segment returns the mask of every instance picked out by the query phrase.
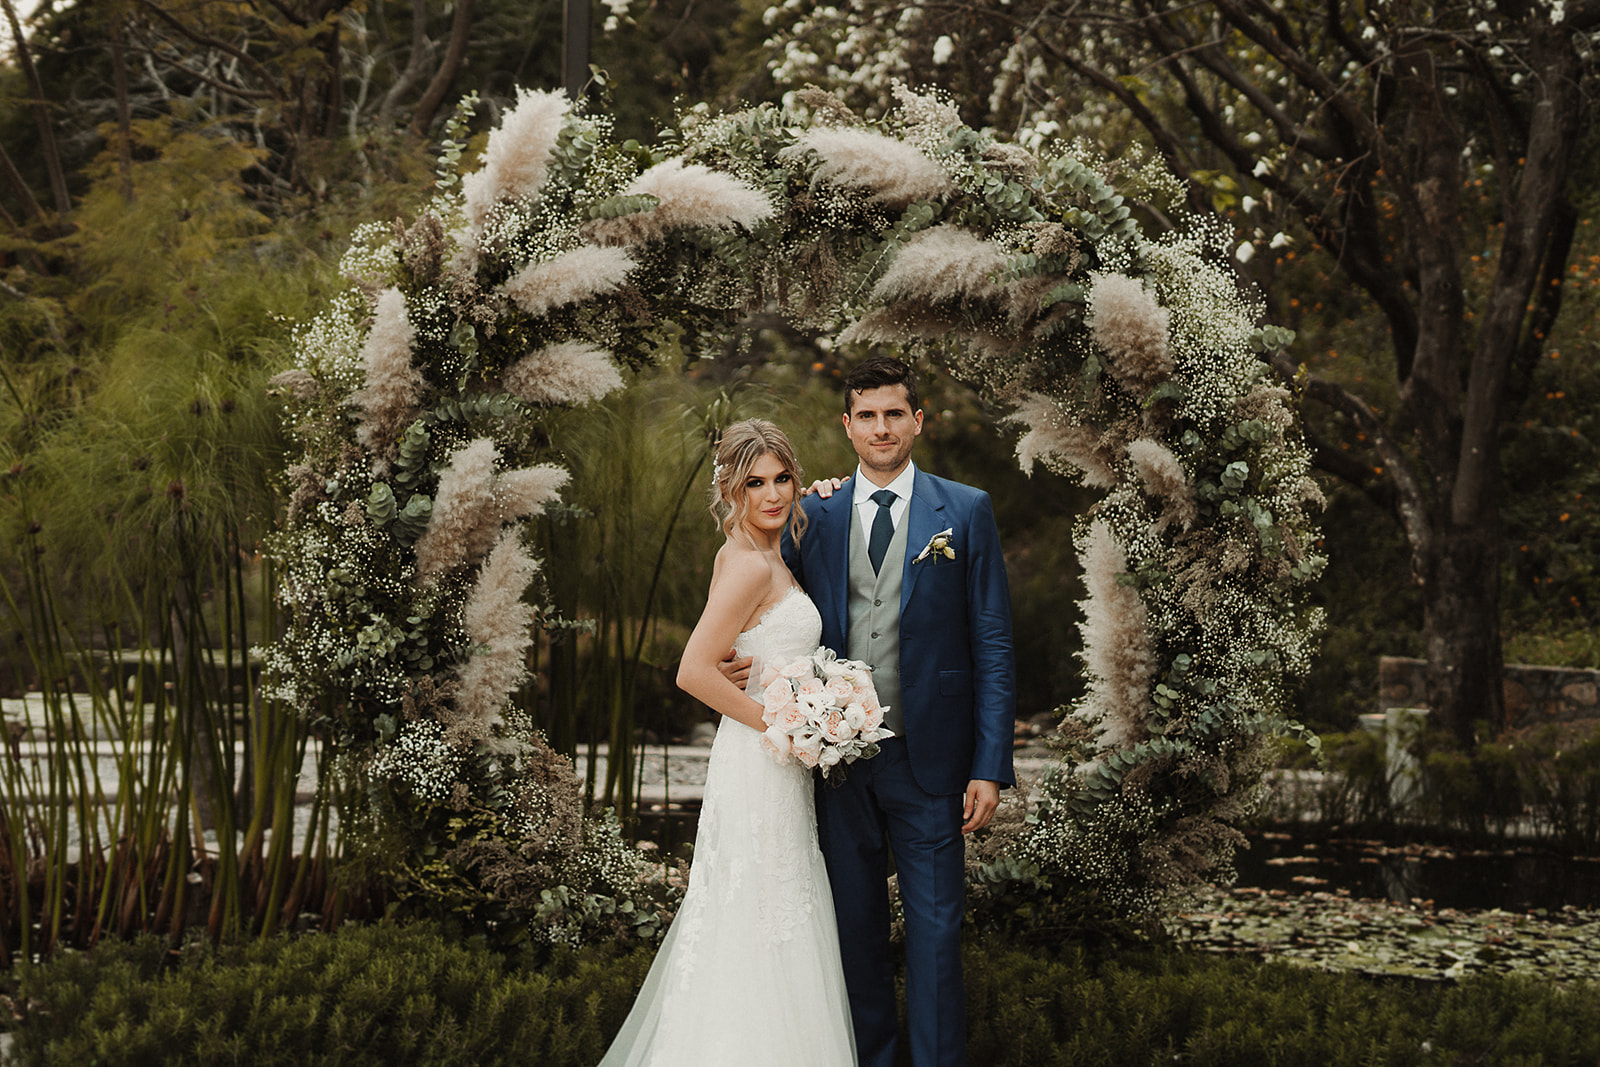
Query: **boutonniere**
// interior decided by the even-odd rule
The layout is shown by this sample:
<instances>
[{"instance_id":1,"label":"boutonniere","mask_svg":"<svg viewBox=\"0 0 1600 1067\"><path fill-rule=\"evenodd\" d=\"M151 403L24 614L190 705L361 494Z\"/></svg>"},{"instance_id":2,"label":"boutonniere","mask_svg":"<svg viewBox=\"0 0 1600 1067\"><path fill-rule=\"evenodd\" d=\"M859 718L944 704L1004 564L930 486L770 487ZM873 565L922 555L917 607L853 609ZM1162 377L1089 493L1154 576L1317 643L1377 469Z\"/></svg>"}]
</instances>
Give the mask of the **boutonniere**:
<instances>
[{"instance_id":1,"label":"boutonniere","mask_svg":"<svg viewBox=\"0 0 1600 1067\"><path fill-rule=\"evenodd\" d=\"M932 555L935 559L936 564L940 556L952 560L956 558L955 550L951 545L953 534L953 529L947 528L932 537L927 544L913 560L913 565Z\"/></svg>"}]
</instances>

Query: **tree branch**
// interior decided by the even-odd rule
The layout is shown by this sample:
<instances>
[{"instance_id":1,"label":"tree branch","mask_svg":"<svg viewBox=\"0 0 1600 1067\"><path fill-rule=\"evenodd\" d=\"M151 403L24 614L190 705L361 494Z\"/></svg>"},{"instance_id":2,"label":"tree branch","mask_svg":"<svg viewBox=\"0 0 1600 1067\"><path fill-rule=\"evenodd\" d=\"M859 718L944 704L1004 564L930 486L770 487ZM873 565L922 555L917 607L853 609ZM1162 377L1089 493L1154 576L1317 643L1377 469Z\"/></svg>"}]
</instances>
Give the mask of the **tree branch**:
<instances>
[{"instance_id":1,"label":"tree branch","mask_svg":"<svg viewBox=\"0 0 1600 1067\"><path fill-rule=\"evenodd\" d=\"M194 43L213 48L238 60L255 73L268 88L268 94L273 99L281 101L285 98L279 83L263 65L238 47L190 28L174 16L150 0L134 0L144 9Z\"/></svg>"},{"instance_id":2,"label":"tree branch","mask_svg":"<svg viewBox=\"0 0 1600 1067\"><path fill-rule=\"evenodd\" d=\"M14 7L11 0L0 0L12 34L17 60L22 69L32 97L36 119L40 135L40 144L61 224L65 225L72 206L60 157L56 144L49 109L49 104Z\"/></svg>"},{"instance_id":3,"label":"tree branch","mask_svg":"<svg viewBox=\"0 0 1600 1067\"><path fill-rule=\"evenodd\" d=\"M456 0L456 4L449 43L439 68L420 101L409 125L410 132L419 137L424 136L456 75L464 62L473 14L474 0Z\"/></svg>"},{"instance_id":4,"label":"tree branch","mask_svg":"<svg viewBox=\"0 0 1600 1067\"><path fill-rule=\"evenodd\" d=\"M1299 367L1281 352L1270 358L1271 366L1286 383L1301 389L1307 397L1348 416L1367 437L1383 466L1383 474L1393 486L1396 494L1393 508L1406 534L1417 574L1425 573L1422 562L1431 550L1432 528L1428 518L1427 499L1408 458L1389 436L1385 426L1378 416L1362 399L1335 382L1313 375L1301 376Z\"/></svg>"}]
</instances>

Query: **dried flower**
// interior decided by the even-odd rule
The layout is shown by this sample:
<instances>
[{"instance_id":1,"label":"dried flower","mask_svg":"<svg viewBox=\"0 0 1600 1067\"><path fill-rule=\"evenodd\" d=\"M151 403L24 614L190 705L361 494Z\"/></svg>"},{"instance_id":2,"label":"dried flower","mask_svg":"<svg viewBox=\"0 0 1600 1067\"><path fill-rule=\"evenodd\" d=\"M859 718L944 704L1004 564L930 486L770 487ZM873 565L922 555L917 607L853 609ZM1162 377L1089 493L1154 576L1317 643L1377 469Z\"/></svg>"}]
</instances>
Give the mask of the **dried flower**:
<instances>
[{"instance_id":1,"label":"dried flower","mask_svg":"<svg viewBox=\"0 0 1600 1067\"><path fill-rule=\"evenodd\" d=\"M275 375L268 380L269 395L279 395L287 393L298 400L305 401L314 398L319 390L319 384L311 374L300 368L292 368Z\"/></svg>"},{"instance_id":2,"label":"dried flower","mask_svg":"<svg viewBox=\"0 0 1600 1067\"><path fill-rule=\"evenodd\" d=\"M581 405L595 400L622 386L622 379L606 351L584 342L571 341L549 346L527 355L507 369L503 378L503 387L509 393L535 405L554 404Z\"/></svg>"},{"instance_id":3,"label":"dried flower","mask_svg":"<svg viewBox=\"0 0 1600 1067\"><path fill-rule=\"evenodd\" d=\"M1017 443L1016 452L1022 470L1030 473L1036 462L1045 461L1049 467L1052 460L1068 463L1081 473L1083 484L1095 488L1112 488L1120 480L1114 466L1114 454L1108 447L1101 432L1070 418L1057 402L1041 394L1029 393L1006 420L1024 425L1028 429Z\"/></svg>"},{"instance_id":4,"label":"dried flower","mask_svg":"<svg viewBox=\"0 0 1600 1067\"><path fill-rule=\"evenodd\" d=\"M1007 257L1000 247L956 226L940 225L918 233L900 249L890 267L874 289L873 298L886 302L909 298L937 304L946 301L993 300L1005 295L1005 287L994 280L994 276L1004 269Z\"/></svg>"},{"instance_id":5,"label":"dried flower","mask_svg":"<svg viewBox=\"0 0 1600 1067\"><path fill-rule=\"evenodd\" d=\"M1146 622L1146 608L1136 589L1118 580L1127 567L1126 556L1105 519L1093 521L1082 541L1080 560L1088 596L1080 605L1085 617L1080 627L1084 640L1082 656L1090 682L1089 694L1075 714L1093 726L1102 748L1125 748L1144 738L1156 663Z\"/></svg>"},{"instance_id":6,"label":"dried flower","mask_svg":"<svg viewBox=\"0 0 1600 1067\"><path fill-rule=\"evenodd\" d=\"M473 652L460 669L455 704L458 716L447 725L453 741L487 739L491 727L497 723L511 692L527 677L526 653L532 642L533 609L521 599L537 570L537 564L522 545L518 531L510 529L501 534L485 562L463 612L463 625Z\"/></svg>"},{"instance_id":7,"label":"dried flower","mask_svg":"<svg viewBox=\"0 0 1600 1067\"><path fill-rule=\"evenodd\" d=\"M499 454L494 442L487 438L478 438L451 453L446 467L441 473L429 523L415 545L418 577L425 583L434 581L447 571L467 561L470 547L478 531L489 525L498 525L498 515L494 506L493 481Z\"/></svg>"},{"instance_id":8,"label":"dried flower","mask_svg":"<svg viewBox=\"0 0 1600 1067\"><path fill-rule=\"evenodd\" d=\"M351 402L361 410L356 440L378 458L380 468L392 455L399 435L412 420L427 382L412 364L411 353L415 332L407 316L405 298L398 289L388 288L379 295L375 311L375 320L361 353L366 385L351 395Z\"/></svg>"},{"instance_id":9,"label":"dried flower","mask_svg":"<svg viewBox=\"0 0 1600 1067\"><path fill-rule=\"evenodd\" d=\"M471 237L481 232L490 212L497 203L512 197L535 197L545 182L550 158L570 106L563 91L549 92L518 88L516 104L505 112L497 129L491 133L484 155L482 168L462 179L463 210Z\"/></svg>"},{"instance_id":10,"label":"dried flower","mask_svg":"<svg viewBox=\"0 0 1600 1067\"><path fill-rule=\"evenodd\" d=\"M1128 454L1147 492L1163 501L1171 518L1176 519L1185 530L1191 529L1198 518L1198 504L1194 497L1187 475L1177 457L1163 445L1149 437L1134 441L1128 447Z\"/></svg>"},{"instance_id":11,"label":"dried flower","mask_svg":"<svg viewBox=\"0 0 1600 1067\"><path fill-rule=\"evenodd\" d=\"M616 290L636 265L626 249L585 245L545 261L530 264L500 287L521 309L531 315L542 316L553 308L581 301Z\"/></svg>"},{"instance_id":12,"label":"dried flower","mask_svg":"<svg viewBox=\"0 0 1600 1067\"><path fill-rule=\"evenodd\" d=\"M1102 274L1097 277L1089 296L1090 311L1087 322L1093 338L1110 355L1109 368L1113 377L1135 399L1142 400L1157 386L1171 377L1174 367L1167 343L1169 313L1157 303L1154 296L1136 280L1118 274Z\"/></svg>"},{"instance_id":13,"label":"dried flower","mask_svg":"<svg viewBox=\"0 0 1600 1067\"><path fill-rule=\"evenodd\" d=\"M796 143L780 152L780 159L791 162L802 159L807 152L814 152L821 161L816 173L817 180L844 188L870 192L872 200L893 207L903 207L918 200L933 199L953 192L955 187L945 170L913 146L897 139L864 128L811 128L796 139Z\"/></svg>"},{"instance_id":14,"label":"dried flower","mask_svg":"<svg viewBox=\"0 0 1600 1067\"><path fill-rule=\"evenodd\" d=\"M660 239L671 231L683 229L726 229L738 224L750 230L773 215L772 203L759 189L733 176L698 164L687 164L675 157L646 170L623 191L628 195L647 194L659 200L654 209L590 222L583 229L590 239L606 244L638 244Z\"/></svg>"}]
</instances>

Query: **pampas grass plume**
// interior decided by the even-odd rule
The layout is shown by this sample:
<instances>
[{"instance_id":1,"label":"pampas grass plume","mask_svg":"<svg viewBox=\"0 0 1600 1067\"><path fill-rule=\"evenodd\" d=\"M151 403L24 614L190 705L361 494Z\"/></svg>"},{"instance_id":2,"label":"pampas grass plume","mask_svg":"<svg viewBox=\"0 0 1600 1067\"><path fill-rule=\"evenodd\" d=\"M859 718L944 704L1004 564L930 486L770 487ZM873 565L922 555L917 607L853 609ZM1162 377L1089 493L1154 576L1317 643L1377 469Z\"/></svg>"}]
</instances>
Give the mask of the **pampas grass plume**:
<instances>
[{"instance_id":1,"label":"pampas grass plume","mask_svg":"<svg viewBox=\"0 0 1600 1067\"><path fill-rule=\"evenodd\" d=\"M613 364L607 351L584 342L568 341L546 347L523 357L506 370L502 380L505 391L531 404L540 405L552 404L581 405L597 399L622 386L622 377Z\"/></svg>"},{"instance_id":2,"label":"pampas grass plume","mask_svg":"<svg viewBox=\"0 0 1600 1067\"><path fill-rule=\"evenodd\" d=\"M1143 438L1128 445L1128 454L1148 493L1164 501L1173 516L1187 529L1191 529L1199 517L1198 505L1191 490L1187 475L1177 457L1163 445L1153 439Z\"/></svg>"},{"instance_id":3,"label":"pampas grass plume","mask_svg":"<svg viewBox=\"0 0 1600 1067\"><path fill-rule=\"evenodd\" d=\"M749 230L773 215L774 208L765 193L740 179L699 164L687 164L675 157L654 166L637 177L623 192L628 195L648 194L660 201L653 210L590 222L583 231L594 240L609 244L634 244L659 239L670 231L682 229L726 229L738 224Z\"/></svg>"},{"instance_id":4,"label":"pampas grass plume","mask_svg":"<svg viewBox=\"0 0 1600 1067\"><path fill-rule=\"evenodd\" d=\"M1168 347L1169 313L1139 281L1122 275L1104 274L1098 277L1089 294L1089 313L1087 321L1092 337L1110 356L1109 367L1111 374L1130 395L1142 400L1151 390L1172 376L1174 368Z\"/></svg>"},{"instance_id":5,"label":"pampas grass plume","mask_svg":"<svg viewBox=\"0 0 1600 1067\"><path fill-rule=\"evenodd\" d=\"M915 340L938 340L949 336L957 325L950 317L938 313L926 305L911 301L904 301L891 306L873 308L839 335L837 344L902 343Z\"/></svg>"},{"instance_id":6,"label":"pampas grass plume","mask_svg":"<svg viewBox=\"0 0 1600 1067\"><path fill-rule=\"evenodd\" d=\"M425 583L433 582L442 574L467 560L475 533L487 523L494 521L492 489L495 465L499 457L494 441L487 438L478 438L454 451L440 477L429 523L415 545L418 578Z\"/></svg>"},{"instance_id":7,"label":"pampas grass plume","mask_svg":"<svg viewBox=\"0 0 1600 1067\"><path fill-rule=\"evenodd\" d=\"M1088 487L1109 489L1119 482L1118 474L1104 456L1099 432L1069 419L1054 400L1042 394L1032 393L1026 395L1006 421L1020 423L1028 428L1015 448L1021 470L1031 473L1036 462L1054 459L1070 464L1081 472L1083 484Z\"/></svg>"},{"instance_id":8,"label":"pampas grass plume","mask_svg":"<svg viewBox=\"0 0 1600 1067\"><path fill-rule=\"evenodd\" d=\"M511 692L527 677L526 655L532 641L533 609L521 599L537 570L537 562L525 551L517 529L508 529L497 538L463 610L463 626L473 652L459 670L459 684L454 701L459 717L447 725L453 740L483 740L497 721Z\"/></svg>"},{"instance_id":9,"label":"pampas grass plume","mask_svg":"<svg viewBox=\"0 0 1600 1067\"><path fill-rule=\"evenodd\" d=\"M947 173L915 147L900 140L864 129L818 127L807 131L780 154L780 159L789 162L802 159L807 152L815 152L821 162L816 172L817 179L845 188L871 192L873 200L891 207L903 207L915 201L935 198L952 192L955 187Z\"/></svg>"},{"instance_id":10,"label":"pampas grass plume","mask_svg":"<svg viewBox=\"0 0 1600 1067\"><path fill-rule=\"evenodd\" d=\"M385 463L400 433L411 420L426 385L422 376L412 364L411 353L415 332L408 318L403 294L397 288L387 288L378 296L373 325L360 354L366 373L365 385L351 394L351 401L360 411L357 441Z\"/></svg>"},{"instance_id":11,"label":"pampas grass plume","mask_svg":"<svg viewBox=\"0 0 1600 1067\"><path fill-rule=\"evenodd\" d=\"M1092 724L1102 748L1122 748L1144 739L1156 659L1146 627L1146 608L1136 589L1120 583L1117 576L1126 570L1126 556L1105 519L1096 519L1088 529L1080 559L1088 597L1079 605L1085 616L1080 628L1084 641L1082 655L1090 680L1090 692L1076 714Z\"/></svg>"},{"instance_id":12,"label":"pampas grass plume","mask_svg":"<svg viewBox=\"0 0 1600 1067\"><path fill-rule=\"evenodd\" d=\"M613 291L624 282L635 265L626 249L585 245L543 262L530 264L501 287L522 310L532 315L543 316L553 308L585 300L597 295Z\"/></svg>"},{"instance_id":13,"label":"pampas grass plume","mask_svg":"<svg viewBox=\"0 0 1600 1067\"><path fill-rule=\"evenodd\" d=\"M516 105L505 113L498 128L490 134L481 169L463 178L464 212L470 233L480 232L491 210L499 201L511 197L531 197L537 195L547 176L549 160L570 106L563 91L550 92L518 88Z\"/></svg>"},{"instance_id":14,"label":"pampas grass plume","mask_svg":"<svg viewBox=\"0 0 1600 1067\"><path fill-rule=\"evenodd\" d=\"M484 557L498 537L503 526L541 512L546 504L556 498L570 476L566 469L552 465L542 465L499 473L494 477L490 494L491 499L482 512L479 524L467 537L465 559L472 563Z\"/></svg>"},{"instance_id":15,"label":"pampas grass plume","mask_svg":"<svg viewBox=\"0 0 1600 1067\"><path fill-rule=\"evenodd\" d=\"M991 278L1005 268L1006 256L1000 248L955 225L939 225L916 235L900 249L890 267L874 289L874 297L885 302L909 298L926 300L931 303L962 300L989 300L1004 296L1006 289Z\"/></svg>"}]
</instances>

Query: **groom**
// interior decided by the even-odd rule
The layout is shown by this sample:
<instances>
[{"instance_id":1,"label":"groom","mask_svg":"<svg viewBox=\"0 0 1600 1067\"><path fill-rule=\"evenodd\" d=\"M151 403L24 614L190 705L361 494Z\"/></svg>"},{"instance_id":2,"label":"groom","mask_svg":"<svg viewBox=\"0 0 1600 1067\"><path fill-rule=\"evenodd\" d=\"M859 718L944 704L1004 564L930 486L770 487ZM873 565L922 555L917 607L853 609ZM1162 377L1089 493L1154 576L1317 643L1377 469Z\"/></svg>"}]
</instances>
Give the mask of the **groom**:
<instances>
[{"instance_id":1,"label":"groom","mask_svg":"<svg viewBox=\"0 0 1600 1067\"><path fill-rule=\"evenodd\" d=\"M874 759L856 762L838 787L818 779L816 802L819 834L835 901L843 962L861 1067L892 1067L898 1030L887 884L887 857L892 849L905 918L907 1000L912 1058L915 1067L954 1067L965 1063L965 1013L960 938L964 901L964 834L985 826L998 806L1000 788L1013 783L1014 664L1008 584L990 500L982 491L924 473L909 458L923 424L915 378L906 363L874 356L846 376L844 428L861 462L855 476L835 494L825 488L802 502L810 522L798 548L785 541L785 560L822 613L824 645L874 667L874 684L894 734Z\"/></svg>"}]
</instances>

